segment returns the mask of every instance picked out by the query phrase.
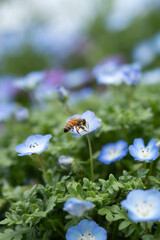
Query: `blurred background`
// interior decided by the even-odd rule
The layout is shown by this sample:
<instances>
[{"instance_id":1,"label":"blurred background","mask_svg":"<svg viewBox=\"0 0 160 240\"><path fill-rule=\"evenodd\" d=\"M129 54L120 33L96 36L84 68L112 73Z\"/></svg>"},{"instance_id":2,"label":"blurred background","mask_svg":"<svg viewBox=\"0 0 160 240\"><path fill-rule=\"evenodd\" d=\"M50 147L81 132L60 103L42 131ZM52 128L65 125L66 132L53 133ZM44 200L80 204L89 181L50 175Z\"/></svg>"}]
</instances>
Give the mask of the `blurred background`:
<instances>
[{"instance_id":1,"label":"blurred background","mask_svg":"<svg viewBox=\"0 0 160 240\"><path fill-rule=\"evenodd\" d=\"M157 66L160 62L156 55L156 50L160 52L160 1L158 0L93 0L76 0L44 0L46 1L30 0L24 2L20 0L0 0L0 14L1 18L0 25L0 71L1 75L23 75L33 71L58 68L73 69L87 66L91 68L101 60L112 55L119 54L126 58L126 62L137 61L143 61L148 56L148 62L144 64L145 66L151 64ZM136 52L136 47L141 49L140 54ZM152 44L156 48L156 43L158 49L152 49ZM138 54L143 56L137 56Z\"/></svg>"},{"instance_id":2,"label":"blurred background","mask_svg":"<svg viewBox=\"0 0 160 240\"><path fill-rule=\"evenodd\" d=\"M14 92L11 86L13 81L30 73L30 72L41 71L45 72L44 80L52 86L63 85L67 88L76 88L82 85L87 87L92 83L93 86L94 79L92 75L92 71L93 67L104 59L125 63L138 62L144 71L152 68L156 69L155 77L159 76L160 56L160 0L93 0L44 0L46 1L30 0L24 2L20 0L0 0L0 14L1 18L0 25L0 83L3 96L1 100L5 100L4 91L10 98ZM42 93L40 88L37 92L38 98ZM48 96L50 90L46 89ZM86 90L82 94L86 95ZM44 89L44 84L41 88Z\"/></svg>"}]
</instances>

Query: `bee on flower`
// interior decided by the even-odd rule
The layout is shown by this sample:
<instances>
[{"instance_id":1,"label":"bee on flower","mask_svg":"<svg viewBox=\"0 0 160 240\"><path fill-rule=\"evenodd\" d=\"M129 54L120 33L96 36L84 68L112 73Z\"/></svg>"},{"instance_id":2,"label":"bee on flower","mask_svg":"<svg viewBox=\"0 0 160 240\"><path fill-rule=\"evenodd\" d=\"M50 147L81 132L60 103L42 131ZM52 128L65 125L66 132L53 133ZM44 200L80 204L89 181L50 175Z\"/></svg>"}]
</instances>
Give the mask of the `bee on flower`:
<instances>
[{"instance_id":1,"label":"bee on flower","mask_svg":"<svg viewBox=\"0 0 160 240\"><path fill-rule=\"evenodd\" d=\"M73 115L73 116L68 118L64 127L64 132L69 132L73 133L73 137L79 137L89 133L96 130L100 127L100 119L96 118L94 112L87 110L87 111L80 115L80 114Z\"/></svg>"}]
</instances>

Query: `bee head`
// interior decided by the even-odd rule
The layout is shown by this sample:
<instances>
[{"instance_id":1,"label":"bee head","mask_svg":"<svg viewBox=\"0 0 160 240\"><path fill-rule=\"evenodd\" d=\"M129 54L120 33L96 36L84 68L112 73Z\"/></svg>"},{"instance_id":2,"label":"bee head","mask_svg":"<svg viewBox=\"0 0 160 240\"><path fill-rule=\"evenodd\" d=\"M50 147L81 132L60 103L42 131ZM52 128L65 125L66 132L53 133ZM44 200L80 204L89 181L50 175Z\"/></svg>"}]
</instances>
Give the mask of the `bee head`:
<instances>
[{"instance_id":1,"label":"bee head","mask_svg":"<svg viewBox=\"0 0 160 240\"><path fill-rule=\"evenodd\" d=\"M86 121L87 120L83 119L83 125L86 125Z\"/></svg>"}]
</instances>

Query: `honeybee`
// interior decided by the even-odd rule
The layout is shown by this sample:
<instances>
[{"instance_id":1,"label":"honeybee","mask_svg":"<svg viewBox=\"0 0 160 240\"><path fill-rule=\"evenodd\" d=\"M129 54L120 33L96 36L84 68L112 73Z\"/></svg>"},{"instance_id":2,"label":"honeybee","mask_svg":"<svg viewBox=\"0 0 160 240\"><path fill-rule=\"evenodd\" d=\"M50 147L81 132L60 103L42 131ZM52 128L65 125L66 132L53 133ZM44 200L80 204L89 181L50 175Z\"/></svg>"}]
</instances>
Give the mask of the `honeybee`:
<instances>
[{"instance_id":1,"label":"honeybee","mask_svg":"<svg viewBox=\"0 0 160 240\"><path fill-rule=\"evenodd\" d=\"M64 128L64 132L68 132L69 131L75 127L78 134L81 136L79 130L81 129L86 132L88 132L89 125L86 120L87 119L77 118L70 118L70 120L65 124Z\"/></svg>"}]
</instances>

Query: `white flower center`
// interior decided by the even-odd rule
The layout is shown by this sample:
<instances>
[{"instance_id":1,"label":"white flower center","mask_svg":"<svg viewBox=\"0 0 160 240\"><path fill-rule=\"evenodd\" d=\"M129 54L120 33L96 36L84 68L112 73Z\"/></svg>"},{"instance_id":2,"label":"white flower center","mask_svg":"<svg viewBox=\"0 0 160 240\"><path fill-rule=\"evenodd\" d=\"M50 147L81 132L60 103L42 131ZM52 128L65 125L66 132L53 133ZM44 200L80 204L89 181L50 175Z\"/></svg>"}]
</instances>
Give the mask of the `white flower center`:
<instances>
[{"instance_id":1,"label":"white flower center","mask_svg":"<svg viewBox=\"0 0 160 240\"><path fill-rule=\"evenodd\" d=\"M148 148L141 148L139 152L139 156L142 158L147 159L145 158L150 158L152 154L151 150L149 149L151 148L146 147Z\"/></svg>"},{"instance_id":2,"label":"white flower center","mask_svg":"<svg viewBox=\"0 0 160 240\"><path fill-rule=\"evenodd\" d=\"M121 152L119 150L115 149L109 149L107 152L107 159L110 160L114 159L118 157L119 157L119 156Z\"/></svg>"},{"instance_id":3,"label":"white flower center","mask_svg":"<svg viewBox=\"0 0 160 240\"><path fill-rule=\"evenodd\" d=\"M150 202L143 201L136 204L136 211L139 216L144 217L144 218L148 216L152 213L153 209L153 204Z\"/></svg>"},{"instance_id":4,"label":"white flower center","mask_svg":"<svg viewBox=\"0 0 160 240\"><path fill-rule=\"evenodd\" d=\"M38 143L34 142L34 143L29 145L29 148L33 150L34 148L34 150L38 147Z\"/></svg>"},{"instance_id":5,"label":"white flower center","mask_svg":"<svg viewBox=\"0 0 160 240\"><path fill-rule=\"evenodd\" d=\"M82 234L81 234L78 240L95 240L95 238L91 232L86 232Z\"/></svg>"}]
</instances>

